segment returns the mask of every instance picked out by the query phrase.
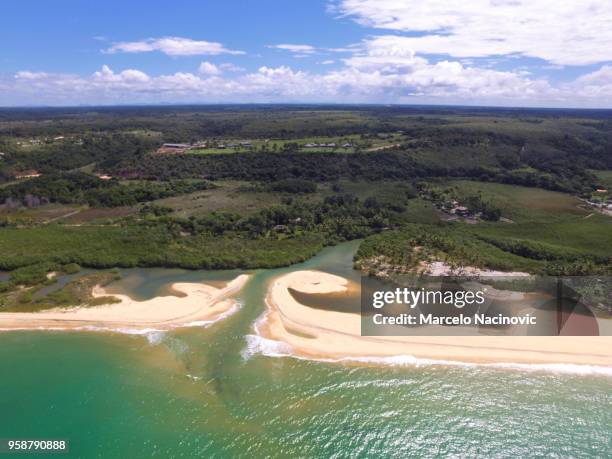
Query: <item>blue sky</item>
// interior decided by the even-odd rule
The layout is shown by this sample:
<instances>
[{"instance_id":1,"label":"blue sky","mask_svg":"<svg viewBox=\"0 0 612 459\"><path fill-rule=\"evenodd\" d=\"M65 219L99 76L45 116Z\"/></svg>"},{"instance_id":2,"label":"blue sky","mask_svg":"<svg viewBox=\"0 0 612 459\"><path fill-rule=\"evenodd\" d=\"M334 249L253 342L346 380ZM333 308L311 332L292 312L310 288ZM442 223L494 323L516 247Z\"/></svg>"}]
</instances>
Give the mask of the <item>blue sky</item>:
<instances>
[{"instance_id":1,"label":"blue sky","mask_svg":"<svg viewBox=\"0 0 612 459\"><path fill-rule=\"evenodd\" d=\"M413 103L532 106L612 107L612 3L608 0L342 0L174 1L54 1L5 0L2 4L2 25L0 38L0 105L66 105L143 103L296 102Z\"/></svg>"}]
</instances>

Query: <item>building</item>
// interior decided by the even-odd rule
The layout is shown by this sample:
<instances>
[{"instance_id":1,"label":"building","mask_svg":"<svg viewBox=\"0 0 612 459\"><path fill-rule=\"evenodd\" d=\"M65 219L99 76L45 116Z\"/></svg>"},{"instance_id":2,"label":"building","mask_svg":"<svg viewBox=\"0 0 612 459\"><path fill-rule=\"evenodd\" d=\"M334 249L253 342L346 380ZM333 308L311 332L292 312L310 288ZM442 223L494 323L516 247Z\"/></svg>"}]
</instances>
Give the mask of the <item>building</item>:
<instances>
[{"instance_id":1,"label":"building","mask_svg":"<svg viewBox=\"0 0 612 459\"><path fill-rule=\"evenodd\" d=\"M185 151L190 148L191 148L191 144L173 143L164 143L156 152L161 154L168 153L181 153Z\"/></svg>"},{"instance_id":2,"label":"building","mask_svg":"<svg viewBox=\"0 0 612 459\"><path fill-rule=\"evenodd\" d=\"M27 179L39 177L43 174L33 170L31 170L29 171L16 172L14 175L15 179L19 180L23 179Z\"/></svg>"}]
</instances>

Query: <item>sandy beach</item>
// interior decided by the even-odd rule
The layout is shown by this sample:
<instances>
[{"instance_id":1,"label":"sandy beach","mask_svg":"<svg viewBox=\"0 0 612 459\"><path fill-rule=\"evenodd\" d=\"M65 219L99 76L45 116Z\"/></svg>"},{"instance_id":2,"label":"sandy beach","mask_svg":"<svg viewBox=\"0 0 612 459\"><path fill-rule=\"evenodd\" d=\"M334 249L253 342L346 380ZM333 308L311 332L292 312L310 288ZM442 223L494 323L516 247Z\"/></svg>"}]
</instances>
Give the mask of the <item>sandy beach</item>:
<instances>
[{"instance_id":1,"label":"sandy beach","mask_svg":"<svg viewBox=\"0 0 612 459\"><path fill-rule=\"evenodd\" d=\"M241 275L228 282L224 288L217 288L201 283L174 283L171 288L184 296L162 296L143 301L137 301L126 295L114 294L110 295L101 287L95 287L92 293L94 297L112 296L120 301L116 303L92 307L78 307L48 310L30 313L0 313L0 330L31 329L74 329L143 330L152 329L161 330L185 326L203 324L217 320L237 306L236 302L229 297L241 289L249 279L249 275Z\"/></svg>"},{"instance_id":2,"label":"sandy beach","mask_svg":"<svg viewBox=\"0 0 612 459\"><path fill-rule=\"evenodd\" d=\"M284 349L289 349L291 354L304 358L323 359L354 359L408 356L423 359L477 363L558 364L573 364L612 367L612 336L547 337L527 336L400 336L360 337L361 324L359 314L330 311L308 307L296 301L288 289L311 294L323 294L344 292L357 287L341 277L317 271L296 271L280 277L272 281L266 298L267 310L255 325L256 333L263 338L283 343Z\"/></svg>"}]
</instances>

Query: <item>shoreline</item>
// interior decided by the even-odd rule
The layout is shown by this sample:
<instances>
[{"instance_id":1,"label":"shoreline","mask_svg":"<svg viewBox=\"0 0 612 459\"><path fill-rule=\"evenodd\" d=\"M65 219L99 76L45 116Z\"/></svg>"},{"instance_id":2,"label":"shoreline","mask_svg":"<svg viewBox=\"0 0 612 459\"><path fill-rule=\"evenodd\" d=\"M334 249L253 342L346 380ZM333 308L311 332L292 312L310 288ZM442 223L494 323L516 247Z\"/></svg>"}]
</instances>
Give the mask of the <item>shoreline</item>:
<instances>
[{"instance_id":1,"label":"shoreline","mask_svg":"<svg viewBox=\"0 0 612 459\"><path fill-rule=\"evenodd\" d=\"M254 326L256 336L277 343L281 354L314 360L358 362L374 364L378 361L419 360L470 364L521 365L573 365L602 367L612 369L612 336L606 336L387 336L361 336L361 320L359 314L338 312L311 308L297 302L289 292L289 288L303 293L322 294L347 291L351 287L348 281L341 277L317 271L297 271L274 279L269 287L266 299L267 309Z\"/></svg>"},{"instance_id":2,"label":"shoreline","mask_svg":"<svg viewBox=\"0 0 612 459\"><path fill-rule=\"evenodd\" d=\"M97 306L85 307L58 308L37 312L18 313L8 312L0 313L0 331L23 330L94 330L141 334L150 331L161 331L181 327L209 325L230 315L238 309L238 303L229 297L241 289L250 279L249 275L243 274L230 281L222 289L201 283L173 283L170 288L183 296L160 296L139 302L124 294L107 294L103 287L97 286L91 291L94 298L111 296L120 302Z\"/></svg>"}]
</instances>

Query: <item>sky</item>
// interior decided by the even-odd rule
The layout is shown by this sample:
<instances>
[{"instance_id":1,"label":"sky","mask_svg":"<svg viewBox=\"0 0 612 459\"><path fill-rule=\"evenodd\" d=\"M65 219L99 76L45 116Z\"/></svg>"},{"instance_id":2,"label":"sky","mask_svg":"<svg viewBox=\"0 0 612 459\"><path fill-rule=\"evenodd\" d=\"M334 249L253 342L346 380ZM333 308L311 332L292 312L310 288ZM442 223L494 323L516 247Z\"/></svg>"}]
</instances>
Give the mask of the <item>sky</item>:
<instances>
[{"instance_id":1,"label":"sky","mask_svg":"<svg viewBox=\"0 0 612 459\"><path fill-rule=\"evenodd\" d=\"M255 0L145 1L3 0L0 12L0 106L51 106L198 103L325 103L442 104L505 106L612 108L612 0Z\"/></svg>"}]
</instances>

